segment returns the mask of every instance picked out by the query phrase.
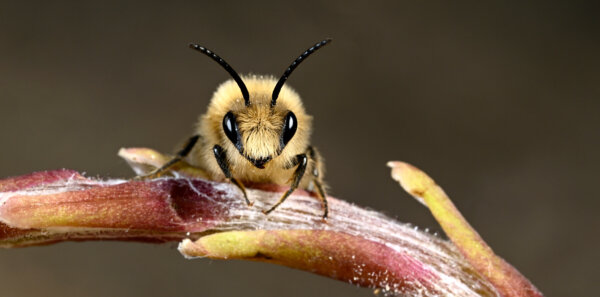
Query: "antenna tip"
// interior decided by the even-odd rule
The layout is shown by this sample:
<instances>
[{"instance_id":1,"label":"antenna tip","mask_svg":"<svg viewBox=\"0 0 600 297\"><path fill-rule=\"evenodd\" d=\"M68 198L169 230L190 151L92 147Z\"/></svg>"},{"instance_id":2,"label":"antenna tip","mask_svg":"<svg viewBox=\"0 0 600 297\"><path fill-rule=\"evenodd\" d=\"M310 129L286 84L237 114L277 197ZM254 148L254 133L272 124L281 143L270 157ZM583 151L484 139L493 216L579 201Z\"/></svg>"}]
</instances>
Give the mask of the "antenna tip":
<instances>
[{"instance_id":1,"label":"antenna tip","mask_svg":"<svg viewBox=\"0 0 600 297\"><path fill-rule=\"evenodd\" d=\"M318 47L326 45L332 42L332 38L327 38L318 43L315 45Z\"/></svg>"}]
</instances>

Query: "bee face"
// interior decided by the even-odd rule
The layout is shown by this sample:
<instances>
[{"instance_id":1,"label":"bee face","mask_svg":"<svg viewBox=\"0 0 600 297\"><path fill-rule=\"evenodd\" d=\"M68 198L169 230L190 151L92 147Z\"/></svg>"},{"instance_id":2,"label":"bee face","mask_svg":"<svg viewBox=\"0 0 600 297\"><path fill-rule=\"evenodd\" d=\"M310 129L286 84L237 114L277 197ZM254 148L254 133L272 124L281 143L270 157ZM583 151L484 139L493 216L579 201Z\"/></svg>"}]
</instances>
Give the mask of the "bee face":
<instances>
[{"instance_id":1,"label":"bee face","mask_svg":"<svg viewBox=\"0 0 600 297\"><path fill-rule=\"evenodd\" d=\"M235 148L235 149L255 167L261 169L270 161L278 157L295 136L298 129L298 119L295 113L287 108L287 100L284 99L280 105L276 106L271 106L268 96L260 96L256 94L255 98L249 106L238 104L234 104L234 108L226 112L222 119L222 130L225 137ZM253 85L253 78L246 78L249 84ZM303 113L303 111L296 108L298 112ZM300 132L299 138L303 138ZM301 139L296 142L303 142ZM262 97L264 100L258 100Z\"/></svg>"},{"instance_id":2,"label":"bee face","mask_svg":"<svg viewBox=\"0 0 600 297\"><path fill-rule=\"evenodd\" d=\"M265 163L276 157L281 152L280 141L283 124L281 119L281 115L264 108L256 107L250 107L235 115L230 111L223 117L223 130L228 139L232 142L240 154L250 161L256 168L264 168Z\"/></svg>"}]
</instances>

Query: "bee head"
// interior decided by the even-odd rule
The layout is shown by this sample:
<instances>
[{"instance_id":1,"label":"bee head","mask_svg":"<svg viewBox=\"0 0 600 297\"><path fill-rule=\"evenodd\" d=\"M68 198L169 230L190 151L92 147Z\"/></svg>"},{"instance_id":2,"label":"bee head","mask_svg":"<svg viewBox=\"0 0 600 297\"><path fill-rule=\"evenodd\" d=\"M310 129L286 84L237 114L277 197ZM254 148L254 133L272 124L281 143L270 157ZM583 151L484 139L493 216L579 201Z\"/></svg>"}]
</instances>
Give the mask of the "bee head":
<instances>
[{"instance_id":1,"label":"bee head","mask_svg":"<svg viewBox=\"0 0 600 297\"><path fill-rule=\"evenodd\" d=\"M308 132L310 128L310 116L306 115L298 95L289 88L284 88L285 96L277 106L271 106L271 96L272 87L275 83L274 79L261 77L248 77L244 79L251 87L252 103L248 106L234 103L231 109L226 111L222 119L222 131L226 138L235 148L243 156L257 168L263 168L266 163L288 150L283 150L290 144L302 144L308 141ZM226 83L219 89L228 87Z\"/></svg>"},{"instance_id":2,"label":"bee head","mask_svg":"<svg viewBox=\"0 0 600 297\"><path fill-rule=\"evenodd\" d=\"M211 117L212 131L222 130L220 140L229 144L222 143L227 147L233 146L237 151L255 167L262 169L270 161L283 154L292 157L306 149L310 131L310 116L306 115L299 96L290 88L283 85L296 67L313 52L330 42L329 38L316 44L302 53L285 71L278 81L271 77L247 76L243 79L221 58L213 52L198 45L191 44L190 47L207 55L217 62L232 76L233 80L227 81L217 89L209 107L208 117ZM218 115L222 116L221 127L217 127ZM295 147L292 149L284 149L288 147Z\"/></svg>"}]
</instances>

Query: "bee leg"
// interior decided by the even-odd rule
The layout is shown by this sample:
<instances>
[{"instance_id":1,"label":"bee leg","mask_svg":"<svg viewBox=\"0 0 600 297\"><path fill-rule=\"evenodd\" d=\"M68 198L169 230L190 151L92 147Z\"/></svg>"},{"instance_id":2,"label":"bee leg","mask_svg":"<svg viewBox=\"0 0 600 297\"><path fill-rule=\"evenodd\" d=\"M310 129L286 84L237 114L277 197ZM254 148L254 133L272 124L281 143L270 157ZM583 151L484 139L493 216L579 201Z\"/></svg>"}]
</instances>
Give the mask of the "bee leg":
<instances>
[{"instance_id":1,"label":"bee leg","mask_svg":"<svg viewBox=\"0 0 600 297\"><path fill-rule=\"evenodd\" d=\"M324 211L322 217L324 220L327 219L328 213L328 204L323 186L319 180L317 179L313 179L313 183L315 186L317 190L317 194L322 201Z\"/></svg>"},{"instance_id":2,"label":"bee leg","mask_svg":"<svg viewBox=\"0 0 600 297\"><path fill-rule=\"evenodd\" d=\"M223 148L219 145L214 145L213 150L216 160L218 164L226 178L230 180L234 184L242 191L245 200L248 206L252 206L254 204L249 201L244 185L232 176L229 165L227 161L225 152Z\"/></svg>"},{"instance_id":3,"label":"bee leg","mask_svg":"<svg viewBox=\"0 0 600 297\"><path fill-rule=\"evenodd\" d=\"M179 162L189 154L197 142L200 136L198 135L194 135L188 139L183 149L178 152L175 157L168 162L164 164L159 168L146 175L141 176L137 176L136 179L147 179L159 177L163 175L167 170Z\"/></svg>"},{"instance_id":4,"label":"bee leg","mask_svg":"<svg viewBox=\"0 0 600 297\"><path fill-rule=\"evenodd\" d=\"M322 216L323 219L326 219L328 215L328 204L325 191L319 175L319 168L318 164L319 160L318 155L312 146L310 146L307 151L309 156L312 160L313 168L311 173L313 178L312 182L317 190L316 193L322 201L324 212Z\"/></svg>"},{"instance_id":5,"label":"bee leg","mask_svg":"<svg viewBox=\"0 0 600 297\"><path fill-rule=\"evenodd\" d=\"M297 188L305 172L307 166L308 160L306 154L300 154L296 156L296 162L298 165L293 175L293 180L289 190L284 193L277 203L272 206L269 210L263 211L266 214L268 214L274 210L289 197L289 195L293 193Z\"/></svg>"}]
</instances>

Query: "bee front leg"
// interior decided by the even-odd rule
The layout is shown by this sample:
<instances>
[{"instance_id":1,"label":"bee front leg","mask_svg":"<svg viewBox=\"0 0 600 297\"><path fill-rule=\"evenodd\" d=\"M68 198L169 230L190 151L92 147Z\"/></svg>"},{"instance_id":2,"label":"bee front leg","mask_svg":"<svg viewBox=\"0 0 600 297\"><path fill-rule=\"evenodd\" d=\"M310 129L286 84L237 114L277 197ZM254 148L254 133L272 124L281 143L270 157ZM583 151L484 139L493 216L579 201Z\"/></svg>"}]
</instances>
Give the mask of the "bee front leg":
<instances>
[{"instance_id":1,"label":"bee front leg","mask_svg":"<svg viewBox=\"0 0 600 297\"><path fill-rule=\"evenodd\" d=\"M328 215L328 205L326 197L326 193L322 182L322 178L319 171L319 155L314 148L310 146L307 151L309 156L312 161L313 166L311 174L312 174L312 181L317 191L316 192L319 197L322 201L324 212L322 216L323 219L326 219Z\"/></svg>"},{"instance_id":2,"label":"bee front leg","mask_svg":"<svg viewBox=\"0 0 600 297\"><path fill-rule=\"evenodd\" d=\"M179 162L189 154L197 142L200 136L198 135L194 135L188 139L183 149L178 152L175 157L168 162L164 164L159 168L146 175L138 176L137 175L136 179L147 179L159 177L163 175L166 171Z\"/></svg>"},{"instance_id":3,"label":"bee front leg","mask_svg":"<svg viewBox=\"0 0 600 297\"><path fill-rule=\"evenodd\" d=\"M249 201L245 188L243 184L233 177L226 157L225 150L219 145L214 145L213 150L214 155L218 164L226 178L230 180L234 184L241 190L244 196L246 202L248 206L252 206L254 204Z\"/></svg>"},{"instance_id":4,"label":"bee front leg","mask_svg":"<svg viewBox=\"0 0 600 297\"><path fill-rule=\"evenodd\" d=\"M308 160L306 154L298 154L296 158L297 167L293 175L293 180L289 190L285 192L283 196L279 200L277 203L272 206L269 210L263 211L266 214L268 214L274 210L289 197L290 194L294 192L297 188L305 172L307 166Z\"/></svg>"}]
</instances>

